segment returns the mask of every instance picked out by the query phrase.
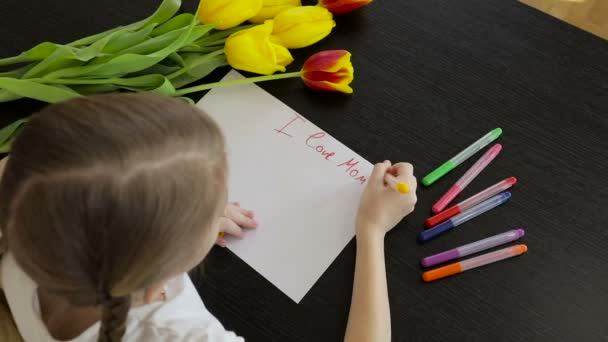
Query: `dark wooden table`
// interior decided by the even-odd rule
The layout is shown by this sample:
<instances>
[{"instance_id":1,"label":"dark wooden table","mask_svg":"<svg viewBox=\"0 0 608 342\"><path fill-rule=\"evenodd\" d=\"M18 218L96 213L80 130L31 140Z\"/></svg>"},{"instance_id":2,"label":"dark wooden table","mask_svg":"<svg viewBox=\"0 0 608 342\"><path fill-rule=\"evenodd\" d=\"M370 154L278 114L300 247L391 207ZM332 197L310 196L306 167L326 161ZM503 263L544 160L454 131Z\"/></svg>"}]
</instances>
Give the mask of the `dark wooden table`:
<instances>
[{"instance_id":1,"label":"dark wooden table","mask_svg":"<svg viewBox=\"0 0 608 342\"><path fill-rule=\"evenodd\" d=\"M418 210L386 237L386 256L394 341L608 341L608 109L608 42L577 29L512 0L378 0L364 10L337 18L338 26L330 37L313 47L293 52L297 60L289 69L298 69L305 57L318 50L340 48L351 50L356 70L355 95L347 96L309 92L295 79L261 85L316 124L372 162L386 159L412 161L420 178L493 127L503 127L503 153L463 194L464 198L512 174L519 179L511 202L423 246L415 240L435 200L473 163L472 159L430 188L420 188ZM227 250L216 249L193 277L209 309L228 327L252 341L340 341L345 328L352 286L355 242L350 243L298 306ZM157 0L51 1L4 0L0 2L0 56L12 55L44 40L64 42L146 16L157 5ZM527 255L430 284L421 282L419 258L516 227L526 228ZM1 123L28 114L42 105L31 100L0 105ZM184 9L193 12L197 1L186 1ZM225 68L210 78L220 78Z\"/></svg>"}]
</instances>

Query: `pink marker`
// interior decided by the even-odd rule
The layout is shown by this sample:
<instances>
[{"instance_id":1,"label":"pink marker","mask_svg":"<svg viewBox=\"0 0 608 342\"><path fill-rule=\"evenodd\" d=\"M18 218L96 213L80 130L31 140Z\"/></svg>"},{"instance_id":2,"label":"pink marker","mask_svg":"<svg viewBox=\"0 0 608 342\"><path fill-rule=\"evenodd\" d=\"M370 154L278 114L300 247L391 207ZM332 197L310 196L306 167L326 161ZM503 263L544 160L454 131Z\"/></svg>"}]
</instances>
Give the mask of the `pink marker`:
<instances>
[{"instance_id":1,"label":"pink marker","mask_svg":"<svg viewBox=\"0 0 608 342\"><path fill-rule=\"evenodd\" d=\"M437 202L432 208L433 213L437 214L441 212L456 196L462 192L462 190L476 178L502 150L502 144L495 144L452 186Z\"/></svg>"}]
</instances>

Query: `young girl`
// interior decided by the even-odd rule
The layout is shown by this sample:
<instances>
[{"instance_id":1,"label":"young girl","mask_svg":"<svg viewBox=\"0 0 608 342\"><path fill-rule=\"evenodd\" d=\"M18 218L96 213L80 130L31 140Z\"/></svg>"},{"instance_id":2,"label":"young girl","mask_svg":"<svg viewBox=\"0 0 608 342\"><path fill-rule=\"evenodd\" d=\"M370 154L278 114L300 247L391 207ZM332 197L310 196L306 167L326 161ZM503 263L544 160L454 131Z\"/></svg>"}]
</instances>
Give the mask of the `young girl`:
<instances>
[{"instance_id":1,"label":"young girl","mask_svg":"<svg viewBox=\"0 0 608 342\"><path fill-rule=\"evenodd\" d=\"M33 116L14 143L0 181L0 210L1 244L0 283L18 331L11 330L10 313L1 322L0 341L20 337L28 341L244 341L227 330L206 310L186 272L200 263L216 241L219 231L243 238L243 229L254 229L257 225L252 212L227 203L227 169L223 136L215 121L195 108L175 99L141 94L115 94L81 98L50 106ZM390 322L383 249L384 235L412 210L416 201L416 181L410 164L376 164L362 198L357 223L357 258L351 310L345 341L390 341ZM412 191L405 196L387 187L382 179L387 171L409 184Z\"/></svg>"}]
</instances>

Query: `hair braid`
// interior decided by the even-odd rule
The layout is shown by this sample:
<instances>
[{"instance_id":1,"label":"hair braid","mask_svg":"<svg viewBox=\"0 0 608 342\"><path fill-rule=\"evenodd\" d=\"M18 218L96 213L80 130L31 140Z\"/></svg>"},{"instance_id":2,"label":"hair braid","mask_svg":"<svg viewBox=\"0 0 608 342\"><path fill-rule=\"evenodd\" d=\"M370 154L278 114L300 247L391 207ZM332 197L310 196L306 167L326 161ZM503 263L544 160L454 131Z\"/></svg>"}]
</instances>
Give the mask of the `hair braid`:
<instances>
[{"instance_id":1,"label":"hair braid","mask_svg":"<svg viewBox=\"0 0 608 342\"><path fill-rule=\"evenodd\" d=\"M102 310L102 316L99 335L98 342L117 342L121 341L124 334L125 334L127 317L131 304L131 299L130 295L119 297L113 297L107 293L101 298Z\"/></svg>"}]
</instances>

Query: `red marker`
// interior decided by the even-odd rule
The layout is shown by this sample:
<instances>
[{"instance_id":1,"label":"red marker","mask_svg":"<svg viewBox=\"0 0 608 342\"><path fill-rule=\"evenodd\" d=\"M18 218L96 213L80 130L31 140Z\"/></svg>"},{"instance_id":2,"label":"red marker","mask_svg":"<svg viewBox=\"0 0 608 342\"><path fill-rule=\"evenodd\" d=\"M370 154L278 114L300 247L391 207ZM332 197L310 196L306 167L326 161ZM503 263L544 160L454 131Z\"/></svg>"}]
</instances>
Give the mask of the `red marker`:
<instances>
[{"instance_id":1,"label":"red marker","mask_svg":"<svg viewBox=\"0 0 608 342\"><path fill-rule=\"evenodd\" d=\"M510 177L488 188L465 200L432 217L428 218L425 222L425 226L429 228L434 226L474 206L499 193L513 186L518 180L514 177Z\"/></svg>"}]
</instances>

